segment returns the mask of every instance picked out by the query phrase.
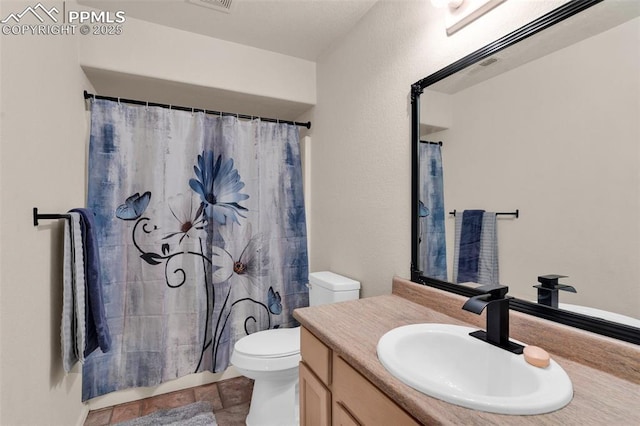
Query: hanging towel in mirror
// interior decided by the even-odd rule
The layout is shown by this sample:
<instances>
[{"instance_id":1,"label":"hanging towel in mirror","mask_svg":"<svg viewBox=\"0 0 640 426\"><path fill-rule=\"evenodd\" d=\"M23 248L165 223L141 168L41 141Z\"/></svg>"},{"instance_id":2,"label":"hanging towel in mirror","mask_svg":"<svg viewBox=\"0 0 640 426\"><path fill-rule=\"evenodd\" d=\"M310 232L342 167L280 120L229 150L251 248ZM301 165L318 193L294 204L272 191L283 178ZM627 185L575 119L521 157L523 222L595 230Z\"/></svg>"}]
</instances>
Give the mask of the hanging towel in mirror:
<instances>
[{"instance_id":1,"label":"hanging towel in mirror","mask_svg":"<svg viewBox=\"0 0 640 426\"><path fill-rule=\"evenodd\" d=\"M455 283L472 282L483 284L499 284L497 245L496 218L495 212L486 212L482 210L466 210L456 216L453 279Z\"/></svg>"},{"instance_id":2,"label":"hanging towel in mirror","mask_svg":"<svg viewBox=\"0 0 640 426\"><path fill-rule=\"evenodd\" d=\"M496 212L485 212L483 216L480 243L480 255L478 265L478 283L483 284L499 284L498 248Z\"/></svg>"}]
</instances>

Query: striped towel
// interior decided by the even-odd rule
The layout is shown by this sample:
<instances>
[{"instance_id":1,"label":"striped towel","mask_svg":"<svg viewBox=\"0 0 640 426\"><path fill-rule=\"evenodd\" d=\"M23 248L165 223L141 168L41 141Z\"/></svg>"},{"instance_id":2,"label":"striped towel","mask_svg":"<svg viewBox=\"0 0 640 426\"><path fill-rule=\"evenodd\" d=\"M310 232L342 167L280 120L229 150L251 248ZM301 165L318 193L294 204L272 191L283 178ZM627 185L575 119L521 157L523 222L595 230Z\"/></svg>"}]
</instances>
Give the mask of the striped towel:
<instances>
[{"instance_id":1,"label":"striped towel","mask_svg":"<svg viewBox=\"0 0 640 426\"><path fill-rule=\"evenodd\" d=\"M80 224L80 214L69 212L71 219L65 221L64 235L63 272L63 306L61 326L61 344L63 365L64 371L69 373L77 361L84 362L85 330L85 285L84 262L84 251L82 234Z\"/></svg>"},{"instance_id":2,"label":"striped towel","mask_svg":"<svg viewBox=\"0 0 640 426\"><path fill-rule=\"evenodd\" d=\"M464 282L474 282L482 284L499 284L498 242L497 235L496 216L495 212L486 212L479 210L466 210L462 214L456 215L453 275L453 282L459 283Z\"/></svg>"}]
</instances>

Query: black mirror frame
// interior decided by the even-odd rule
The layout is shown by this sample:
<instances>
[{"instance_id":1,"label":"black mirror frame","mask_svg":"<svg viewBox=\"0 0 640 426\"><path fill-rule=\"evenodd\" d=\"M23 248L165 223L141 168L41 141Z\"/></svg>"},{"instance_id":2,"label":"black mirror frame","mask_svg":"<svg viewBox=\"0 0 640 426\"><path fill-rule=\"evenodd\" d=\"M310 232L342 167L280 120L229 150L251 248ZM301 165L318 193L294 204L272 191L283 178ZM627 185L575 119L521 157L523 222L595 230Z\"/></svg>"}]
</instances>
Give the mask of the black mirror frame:
<instances>
[{"instance_id":1,"label":"black mirror frame","mask_svg":"<svg viewBox=\"0 0 640 426\"><path fill-rule=\"evenodd\" d=\"M573 0L497 40L479 49L463 58L411 85L411 108L412 116L411 145L412 165L411 230L412 239L411 246L411 281L469 297L480 293L470 288L424 276L418 268L419 246L418 238L419 222L419 147L420 125L420 96L425 88L469 66L564 20L604 0ZM621 340L640 345L640 329L626 325L567 311L552 308L527 301L513 298L510 302L510 308L534 316Z\"/></svg>"}]
</instances>

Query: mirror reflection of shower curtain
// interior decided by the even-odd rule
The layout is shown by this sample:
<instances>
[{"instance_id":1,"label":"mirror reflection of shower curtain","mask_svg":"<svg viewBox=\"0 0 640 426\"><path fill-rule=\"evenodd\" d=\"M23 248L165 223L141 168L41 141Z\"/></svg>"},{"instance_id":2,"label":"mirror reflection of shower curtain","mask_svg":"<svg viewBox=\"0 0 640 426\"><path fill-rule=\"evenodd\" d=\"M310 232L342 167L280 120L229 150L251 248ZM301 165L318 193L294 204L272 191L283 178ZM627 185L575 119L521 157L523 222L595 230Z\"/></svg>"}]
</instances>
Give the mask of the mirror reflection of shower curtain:
<instances>
[{"instance_id":1,"label":"mirror reflection of shower curtain","mask_svg":"<svg viewBox=\"0 0 640 426\"><path fill-rule=\"evenodd\" d=\"M419 198L420 234L419 238L420 268L425 276L443 280L447 280L445 221L442 158L440 144L422 141L419 145L420 179Z\"/></svg>"}]
</instances>

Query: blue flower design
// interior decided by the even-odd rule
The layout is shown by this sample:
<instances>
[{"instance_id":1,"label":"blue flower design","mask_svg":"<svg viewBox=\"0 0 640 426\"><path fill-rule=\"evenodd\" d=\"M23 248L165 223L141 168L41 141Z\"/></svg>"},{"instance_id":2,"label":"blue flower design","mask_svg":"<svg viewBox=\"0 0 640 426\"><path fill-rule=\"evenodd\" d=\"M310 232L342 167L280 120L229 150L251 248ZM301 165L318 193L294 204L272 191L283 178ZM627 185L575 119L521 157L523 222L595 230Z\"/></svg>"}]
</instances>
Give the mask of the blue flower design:
<instances>
[{"instance_id":1,"label":"blue flower design","mask_svg":"<svg viewBox=\"0 0 640 426\"><path fill-rule=\"evenodd\" d=\"M207 216L214 219L220 224L225 225L228 219L239 224L238 216L246 218L241 212L248 210L237 203L250 197L249 195L239 193L245 184L241 181L232 159L223 162L220 154L215 161L213 151L209 150L198 156L197 166L193 166L197 179L190 179L189 184L193 191L199 194L206 207Z\"/></svg>"}]
</instances>

